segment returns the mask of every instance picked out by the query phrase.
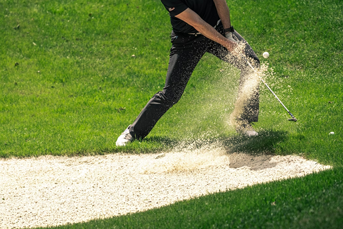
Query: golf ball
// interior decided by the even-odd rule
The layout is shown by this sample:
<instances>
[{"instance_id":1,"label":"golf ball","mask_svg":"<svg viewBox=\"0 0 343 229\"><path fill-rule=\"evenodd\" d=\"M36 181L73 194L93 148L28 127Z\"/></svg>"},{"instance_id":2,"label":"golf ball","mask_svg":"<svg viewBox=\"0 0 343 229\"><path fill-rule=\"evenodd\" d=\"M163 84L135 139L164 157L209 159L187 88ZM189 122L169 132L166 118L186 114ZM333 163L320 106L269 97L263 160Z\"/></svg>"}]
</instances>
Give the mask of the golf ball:
<instances>
[{"instance_id":1,"label":"golf ball","mask_svg":"<svg viewBox=\"0 0 343 229\"><path fill-rule=\"evenodd\" d=\"M269 53L268 52L264 52L263 55L264 58L268 58L269 57Z\"/></svg>"},{"instance_id":2,"label":"golf ball","mask_svg":"<svg viewBox=\"0 0 343 229\"><path fill-rule=\"evenodd\" d=\"M335 133L333 132L328 133L331 135L332 135Z\"/></svg>"}]
</instances>

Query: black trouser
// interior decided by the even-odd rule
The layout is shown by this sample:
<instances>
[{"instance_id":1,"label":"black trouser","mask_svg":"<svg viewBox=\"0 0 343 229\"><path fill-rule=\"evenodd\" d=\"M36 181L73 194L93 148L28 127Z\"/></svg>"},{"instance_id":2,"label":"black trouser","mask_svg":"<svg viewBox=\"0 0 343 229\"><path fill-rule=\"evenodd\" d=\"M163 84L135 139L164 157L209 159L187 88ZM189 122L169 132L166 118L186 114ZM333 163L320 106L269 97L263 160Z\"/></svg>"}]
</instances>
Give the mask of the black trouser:
<instances>
[{"instance_id":1,"label":"black trouser","mask_svg":"<svg viewBox=\"0 0 343 229\"><path fill-rule=\"evenodd\" d=\"M201 35L178 35L172 34L172 47L170 53L170 57L165 86L162 91L156 93L143 109L134 122L129 128L130 133L137 139L141 139L148 135L157 122L168 109L178 102L182 95L194 69L202 57L207 52L213 54L222 60L233 65L241 70L240 86L245 80L246 76L250 74L252 71L244 61L240 61L228 52L228 50L219 44ZM244 111L238 119L244 120L249 123L258 121L259 99L258 88L256 88L255 92L244 106ZM259 59L251 48L240 35L235 32L234 35L241 41L246 43L245 53L248 58L255 67L259 67ZM217 29L220 33L224 35L223 26L220 24Z\"/></svg>"}]
</instances>

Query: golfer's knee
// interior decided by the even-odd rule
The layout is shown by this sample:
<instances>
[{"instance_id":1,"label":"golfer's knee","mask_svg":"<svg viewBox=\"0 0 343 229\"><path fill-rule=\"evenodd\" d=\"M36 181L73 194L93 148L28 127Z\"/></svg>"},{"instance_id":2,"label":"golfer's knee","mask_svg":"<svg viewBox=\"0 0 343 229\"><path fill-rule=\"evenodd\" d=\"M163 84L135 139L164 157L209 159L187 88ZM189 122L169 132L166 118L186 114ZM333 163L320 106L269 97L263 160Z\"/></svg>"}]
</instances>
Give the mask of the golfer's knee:
<instances>
[{"instance_id":1,"label":"golfer's knee","mask_svg":"<svg viewBox=\"0 0 343 229\"><path fill-rule=\"evenodd\" d=\"M159 100L159 101L167 106L171 107L172 106L177 103L180 99L182 95L182 93L168 92L170 91L164 90L159 92L154 96Z\"/></svg>"}]
</instances>

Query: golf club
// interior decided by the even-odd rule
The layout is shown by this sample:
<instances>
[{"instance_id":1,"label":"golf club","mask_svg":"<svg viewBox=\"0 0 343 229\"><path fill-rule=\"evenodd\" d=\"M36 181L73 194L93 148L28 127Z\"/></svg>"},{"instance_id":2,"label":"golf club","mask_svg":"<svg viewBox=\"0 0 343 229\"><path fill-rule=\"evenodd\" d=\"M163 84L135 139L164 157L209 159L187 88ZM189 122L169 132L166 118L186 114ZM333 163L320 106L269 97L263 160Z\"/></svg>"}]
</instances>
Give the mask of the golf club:
<instances>
[{"instance_id":1,"label":"golf club","mask_svg":"<svg viewBox=\"0 0 343 229\"><path fill-rule=\"evenodd\" d=\"M262 78L259 74L259 77L264 84L275 97L280 103L289 114L292 118L288 119L288 121L292 121L296 122L297 120L293 115L282 102L272 90ZM242 55L241 55L242 57L252 69L255 73L256 71L247 59Z\"/></svg>"}]
</instances>

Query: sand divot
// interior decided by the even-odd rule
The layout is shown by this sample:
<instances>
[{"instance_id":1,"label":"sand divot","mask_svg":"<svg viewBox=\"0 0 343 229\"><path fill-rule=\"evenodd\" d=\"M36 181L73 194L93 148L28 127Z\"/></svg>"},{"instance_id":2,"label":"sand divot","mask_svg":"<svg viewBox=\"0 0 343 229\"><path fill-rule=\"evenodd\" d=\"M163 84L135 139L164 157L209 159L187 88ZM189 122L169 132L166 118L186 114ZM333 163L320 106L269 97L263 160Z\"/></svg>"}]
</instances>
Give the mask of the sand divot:
<instances>
[{"instance_id":1,"label":"sand divot","mask_svg":"<svg viewBox=\"0 0 343 229\"><path fill-rule=\"evenodd\" d=\"M103 156L71 157L57 157L49 156L25 159L0 159L0 228L16 228L59 225L87 221L92 219L108 217L126 214L132 212L144 211L153 208L171 204L177 201L229 189L243 188L249 185L300 176L332 168L312 161L308 161L298 156L278 156L264 155L256 156L235 153L227 154L224 148L214 145L199 147L191 147L157 155L153 154L130 155L126 154L111 154Z\"/></svg>"}]
</instances>

